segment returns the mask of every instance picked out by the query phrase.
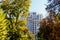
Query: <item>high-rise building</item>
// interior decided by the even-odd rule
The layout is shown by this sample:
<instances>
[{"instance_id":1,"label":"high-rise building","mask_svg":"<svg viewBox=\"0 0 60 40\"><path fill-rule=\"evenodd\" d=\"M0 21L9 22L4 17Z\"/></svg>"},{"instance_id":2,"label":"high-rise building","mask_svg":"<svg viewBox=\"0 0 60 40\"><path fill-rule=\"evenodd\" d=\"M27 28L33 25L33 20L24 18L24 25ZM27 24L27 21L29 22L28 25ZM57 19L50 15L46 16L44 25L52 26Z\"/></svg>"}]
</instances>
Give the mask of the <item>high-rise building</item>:
<instances>
[{"instance_id":1,"label":"high-rise building","mask_svg":"<svg viewBox=\"0 0 60 40\"><path fill-rule=\"evenodd\" d=\"M28 16L27 21L28 21L27 25L30 31L34 34L36 34L36 31L37 33L39 26L40 28L39 22L40 24L40 20L42 16L41 15L37 15L36 12L32 12L28 14ZM36 35L35 38L36 40Z\"/></svg>"},{"instance_id":2,"label":"high-rise building","mask_svg":"<svg viewBox=\"0 0 60 40\"><path fill-rule=\"evenodd\" d=\"M39 22L41 18L41 15L37 15L36 12L32 12L28 14L28 18L27 19L28 23L27 24L30 31L35 34L38 29L39 25Z\"/></svg>"}]
</instances>

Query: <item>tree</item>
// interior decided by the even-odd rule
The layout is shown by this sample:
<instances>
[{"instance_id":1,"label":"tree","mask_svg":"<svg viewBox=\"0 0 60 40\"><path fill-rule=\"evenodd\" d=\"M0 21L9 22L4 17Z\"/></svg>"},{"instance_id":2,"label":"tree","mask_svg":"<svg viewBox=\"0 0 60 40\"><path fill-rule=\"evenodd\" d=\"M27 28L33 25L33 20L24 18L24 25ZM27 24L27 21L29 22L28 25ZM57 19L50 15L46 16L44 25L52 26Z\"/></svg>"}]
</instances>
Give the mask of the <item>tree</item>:
<instances>
[{"instance_id":1,"label":"tree","mask_svg":"<svg viewBox=\"0 0 60 40\"><path fill-rule=\"evenodd\" d=\"M2 2L1 7L6 15L6 18L9 22L10 23L8 27L7 26L8 33L7 31L8 35L7 33L7 39L10 40L33 40L32 36L30 36L30 32L29 32L27 27L26 26L27 22L26 19L28 15L29 8L30 4L30 0L2 0L1 2L1 4Z\"/></svg>"},{"instance_id":2,"label":"tree","mask_svg":"<svg viewBox=\"0 0 60 40\"><path fill-rule=\"evenodd\" d=\"M60 13L56 14L56 13L51 10L48 18L43 19L40 23L40 28L39 29L38 36L39 38L43 38L45 40L60 40L60 27L59 23L60 25L60 19L59 18L60 14L59 16Z\"/></svg>"},{"instance_id":3,"label":"tree","mask_svg":"<svg viewBox=\"0 0 60 40\"><path fill-rule=\"evenodd\" d=\"M60 7L59 9L60 5L60 0L47 0L48 2L46 9L48 11L53 10L57 13L58 12L60 12ZM57 10L57 8L58 8L58 9Z\"/></svg>"},{"instance_id":4,"label":"tree","mask_svg":"<svg viewBox=\"0 0 60 40\"><path fill-rule=\"evenodd\" d=\"M38 31L38 36L39 38L43 38L45 40L60 40L60 34L59 36L60 32L60 24L59 26L60 22L60 12L59 14L60 10L60 7L59 9L60 6L59 7L60 4L60 0L48 0L48 4L49 3L46 8L47 12L49 12L49 13L48 17L47 17L43 19L42 20L40 24L39 33ZM57 7L57 5L58 5L58 6ZM57 8L58 8L58 9L57 10ZM40 34L40 35L39 36L39 34Z\"/></svg>"},{"instance_id":5,"label":"tree","mask_svg":"<svg viewBox=\"0 0 60 40\"><path fill-rule=\"evenodd\" d=\"M9 24L8 21L5 16L6 16L6 15L0 7L0 40L6 40L8 30L6 29Z\"/></svg>"}]
</instances>

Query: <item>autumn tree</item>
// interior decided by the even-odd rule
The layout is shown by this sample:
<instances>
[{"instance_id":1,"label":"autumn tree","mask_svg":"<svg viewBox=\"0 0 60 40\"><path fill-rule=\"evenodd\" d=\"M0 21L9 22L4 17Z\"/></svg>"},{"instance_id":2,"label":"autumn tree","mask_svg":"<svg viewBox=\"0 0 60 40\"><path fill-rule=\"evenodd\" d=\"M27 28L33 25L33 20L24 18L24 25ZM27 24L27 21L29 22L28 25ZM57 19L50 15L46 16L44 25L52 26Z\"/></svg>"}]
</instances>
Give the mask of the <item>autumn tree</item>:
<instances>
[{"instance_id":1,"label":"autumn tree","mask_svg":"<svg viewBox=\"0 0 60 40\"><path fill-rule=\"evenodd\" d=\"M9 24L8 21L5 16L6 16L6 15L0 7L0 40L6 40L7 35L8 33L7 34L8 30L6 29Z\"/></svg>"},{"instance_id":2,"label":"autumn tree","mask_svg":"<svg viewBox=\"0 0 60 40\"><path fill-rule=\"evenodd\" d=\"M52 10L50 10L50 12L49 16L43 19L42 20L40 23L40 28L39 29L38 36L39 40L42 38L44 39L42 40L60 40L60 24L59 26L60 22L60 18L59 20L60 16L60 13L57 13L57 14Z\"/></svg>"},{"instance_id":3,"label":"autumn tree","mask_svg":"<svg viewBox=\"0 0 60 40\"><path fill-rule=\"evenodd\" d=\"M40 22L40 26L38 34L39 40L42 38L44 38L41 40L60 40L60 24L59 26L60 22L60 12L59 14L60 10L60 7L59 9L60 5L60 0L47 0L48 2L46 9L49 15L47 15L49 16L41 20L43 21ZM57 5L58 5L58 6L57 7ZM57 10L57 8L58 8L58 9Z\"/></svg>"},{"instance_id":4,"label":"autumn tree","mask_svg":"<svg viewBox=\"0 0 60 40\"><path fill-rule=\"evenodd\" d=\"M26 26L27 22L26 19L28 15L29 8L31 0L2 0L1 3L1 5L0 5L6 15L6 18L9 22L9 24L7 28L6 29L8 30L7 34L8 32L7 36L7 40L33 40L35 39L31 37L33 36L31 36L29 31L27 27ZM31 34L33 35L32 32Z\"/></svg>"}]
</instances>

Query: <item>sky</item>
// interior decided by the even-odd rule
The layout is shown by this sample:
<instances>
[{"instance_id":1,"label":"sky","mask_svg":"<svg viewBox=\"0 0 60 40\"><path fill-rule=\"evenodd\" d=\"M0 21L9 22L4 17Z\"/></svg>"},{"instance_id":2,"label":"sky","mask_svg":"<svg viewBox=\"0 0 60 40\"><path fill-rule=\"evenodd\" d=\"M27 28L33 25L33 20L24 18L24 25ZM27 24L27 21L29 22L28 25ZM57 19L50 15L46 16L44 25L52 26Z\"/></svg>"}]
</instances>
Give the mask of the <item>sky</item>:
<instances>
[{"instance_id":1,"label":"sky","mask_svg":"<svg viewBox=\"0 0 60 40\"><path fill-rule=\"evenodd\" d=\"M32 0L30 8L30 12L36 12L38 14L42 14L44 18L45 16L46 18L47 14L46 9L45 11L46 5L44 4L47 4L47 0Z\"/></svg>"}]
</instances>

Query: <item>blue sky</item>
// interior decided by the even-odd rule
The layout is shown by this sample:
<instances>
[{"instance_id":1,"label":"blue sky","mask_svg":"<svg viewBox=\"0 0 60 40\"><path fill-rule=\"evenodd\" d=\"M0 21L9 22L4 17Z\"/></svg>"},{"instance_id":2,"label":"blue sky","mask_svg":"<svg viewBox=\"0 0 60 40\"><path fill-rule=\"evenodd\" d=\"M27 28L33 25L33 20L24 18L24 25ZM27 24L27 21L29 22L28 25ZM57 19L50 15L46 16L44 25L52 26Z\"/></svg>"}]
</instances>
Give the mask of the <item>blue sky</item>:
<instances>
[{"instance_id":1,"label":"blue sky","mask_svg":"<svg viewBox=\"0 0 60 40\"><path fill-rule=\"evenodd\" d=\"M42 14L44 18L45 16L46 18L46 13L47 13L45 9L46 7L45 3L46 4L47 4L47 0L32 0L30 8L30 12L37 12L37 14Z\"/></svg>"}]
</instances>

